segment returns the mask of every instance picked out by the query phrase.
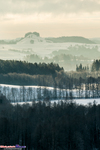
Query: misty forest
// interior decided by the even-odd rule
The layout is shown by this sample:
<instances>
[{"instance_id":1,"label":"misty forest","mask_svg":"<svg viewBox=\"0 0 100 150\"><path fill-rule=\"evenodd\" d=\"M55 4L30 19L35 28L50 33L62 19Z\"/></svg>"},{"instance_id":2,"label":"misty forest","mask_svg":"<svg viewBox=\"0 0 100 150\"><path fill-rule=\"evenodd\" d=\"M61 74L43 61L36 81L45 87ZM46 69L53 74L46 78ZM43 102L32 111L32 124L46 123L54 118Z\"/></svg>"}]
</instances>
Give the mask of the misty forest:
<instances>
[{"instance_id":1,"label":"misty forest","mask_svg":"<svg viewBox=\"0 0 100 150\"><path fill-rule=\"evenodd\" d=\"M72 36L52 37L42 38L38 32L29 32L23 37L10 40L0 40L0 145L26 145L26 150L100 150L100 39L90 38L90 39L79 36Z\"/></svg>"}]
</instances>

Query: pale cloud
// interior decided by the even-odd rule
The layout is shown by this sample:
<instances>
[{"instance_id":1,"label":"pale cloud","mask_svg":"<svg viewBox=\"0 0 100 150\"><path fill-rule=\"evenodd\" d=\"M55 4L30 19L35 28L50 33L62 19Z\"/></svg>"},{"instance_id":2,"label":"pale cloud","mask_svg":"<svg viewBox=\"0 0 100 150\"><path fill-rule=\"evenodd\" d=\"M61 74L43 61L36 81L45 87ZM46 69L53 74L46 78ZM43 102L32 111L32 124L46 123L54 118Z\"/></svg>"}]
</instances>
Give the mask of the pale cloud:
<instances>
[{"instance_id":1,"label":"pale cloud","mask_svg":"<svg viewBox=\"0 0 100 150\"><path fill-rule=\"evenodd\" d=\"M63 13L67 14L74 13L79 13L84 12L91 13L95 12L100 11L100 1L98 0L0 0L0 14L5 14L9 13L16 14L25 14L42 13L46 13L59 14Z\"/></svg>"},{"instance_id":2,"label":"pale cloud","mask_svg":"<svg viewBox=\"0 0 100 150\"><path fill-rule=\"evenodd\" d=\"M98 36L99 36L100 30L100 0L0 0L0 33L1 37L0 38L12 38L17 36L18 37L22 36L25 33L29 31L35 31L39 32L43 36L49 36L76 35L81 35L89 37Z\"/></svg>"}]
</instances>

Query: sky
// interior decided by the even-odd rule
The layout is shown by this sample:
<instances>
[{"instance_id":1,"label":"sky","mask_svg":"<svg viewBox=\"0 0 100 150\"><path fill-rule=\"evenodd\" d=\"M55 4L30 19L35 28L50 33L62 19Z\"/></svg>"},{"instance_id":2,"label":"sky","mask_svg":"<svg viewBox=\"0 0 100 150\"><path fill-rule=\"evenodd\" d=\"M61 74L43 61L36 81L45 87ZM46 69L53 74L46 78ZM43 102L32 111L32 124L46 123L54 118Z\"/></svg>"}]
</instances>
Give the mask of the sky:
<instances>
[{"instance_id":1,"label":"sky","mask_svg":"<svg viewBox=\"0 0 100 150\"><path fill-rule=\"evenodd\" d=\"M89 38L98 37L100 37L100 0L0 0L0 39L11 39L15 38L22 37L28 32L39 32L41 37L49 37L70 36L81 36Z\"/></svg>"}]
</instances>

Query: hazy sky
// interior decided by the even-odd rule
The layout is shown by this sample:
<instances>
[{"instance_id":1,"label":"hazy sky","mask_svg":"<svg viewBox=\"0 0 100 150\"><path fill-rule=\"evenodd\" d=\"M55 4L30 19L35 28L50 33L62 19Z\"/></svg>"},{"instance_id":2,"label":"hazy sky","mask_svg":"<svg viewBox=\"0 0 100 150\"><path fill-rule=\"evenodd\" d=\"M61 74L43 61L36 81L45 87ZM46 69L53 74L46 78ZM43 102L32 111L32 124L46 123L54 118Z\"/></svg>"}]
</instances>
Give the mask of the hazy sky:
<instances>
[{"instance_id":1,"label":"hazy sky","mask_svg":"<svg viewBox=\"0 0 100 150\"><path fill-rule=\"evenodd\" d=\"M0 0L0 39L9 39L19 37L23 37L26 32L32 32L36 31L39 32L42 37L47 37L54 36L52 37L63 36L82 36L90 38L91 37L100 37L100 0Z\"/></svg>"}]
</instances>

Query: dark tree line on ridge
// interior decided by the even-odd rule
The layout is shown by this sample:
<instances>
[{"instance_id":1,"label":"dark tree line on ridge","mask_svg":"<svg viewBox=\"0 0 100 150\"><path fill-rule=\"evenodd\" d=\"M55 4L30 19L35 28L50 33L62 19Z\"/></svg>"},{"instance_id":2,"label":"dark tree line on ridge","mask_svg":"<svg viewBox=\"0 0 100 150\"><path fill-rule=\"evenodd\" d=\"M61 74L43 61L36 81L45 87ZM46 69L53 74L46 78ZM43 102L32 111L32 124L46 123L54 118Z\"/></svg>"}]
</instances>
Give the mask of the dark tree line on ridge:
<instances>
[{"instance_id":1,"label":"dark tree line on ridge","mask_svg":"<svg viewBox=\"0 0 100 150\"><path fill-rule=\"evenodd\" d=\"M8 61L0 60L0 84L4 84L21 85L29 85L46 86L59 88L72 89L74 85L77 90L81 83L82 84L92 84L96 83L100 84L100 74L99 76L97 72L97 76L94 72L89 73L88 71L74 72L65 72L61 66L60 68L58 64L49 63L51 64L39 63L40 64L34 63L35 64L19 61L12 61L6 60ZM81 66L80 64L79 69L84 69L82 65Z\"/></svg>"},{"instance_id":2,"label":"dark tree line on ridge","mask_svg":"<svg viewBox=\"0 0 100 150\"><path fill-rule=\"evenodd\" d=\"M8 102L5 97L1 96L0 99L0 145L15 145L16 143L22 145L26 145L26 150L80 150L87 150L92 149L90 150L96 149L100 150L100 105L96 105L95 101L92 106L91 103L87 106L78 105L72 102L68 103L64 102L58 103L54 103L52 107L51 102L47 103L45 102L41 103L41 102L37 103L33 102L32 106L28 104L20 105L18 105L18 104L14 106L9 103Z\"/></svg>"},{"instance_id":3,"label":"dark tree line on ridge","mask_svg":"<svg viewBox=\"0 0 100 150\"><path fill-rule=\"evenodd\" d=\"M38 63L40 64L34 63L34 64L26 62L27 61L22 61L8 60L4 61L6 60L0 60L0 72L1 74L14 73L14 72L19 73L24 73L32 75L38 75L36 74L45 75L55 75L57 70L58 71L63 70L63 69L61 66L60 68L58 64L49 63L51 64L42 63Z\"/></svg>"}]
</instances>

